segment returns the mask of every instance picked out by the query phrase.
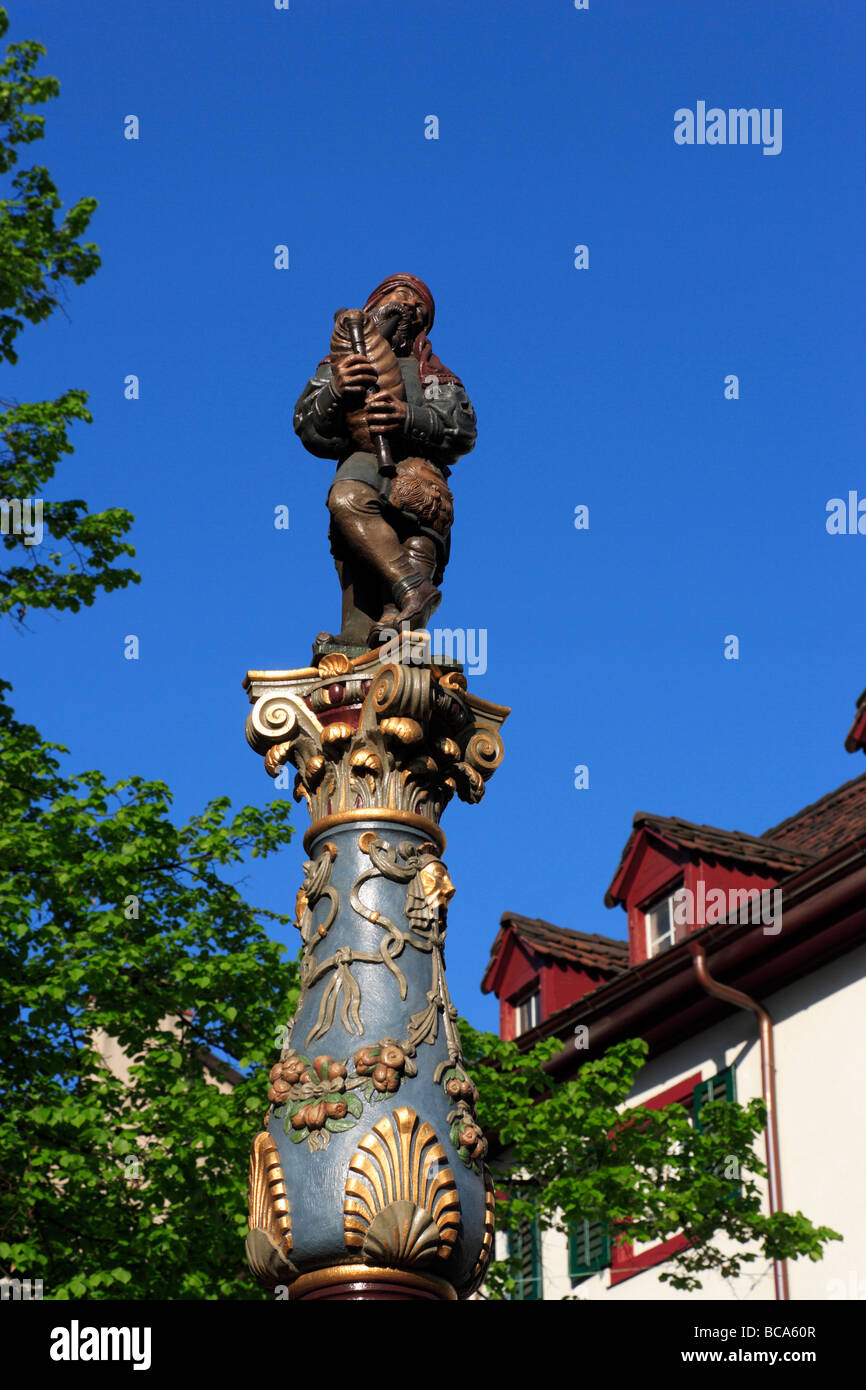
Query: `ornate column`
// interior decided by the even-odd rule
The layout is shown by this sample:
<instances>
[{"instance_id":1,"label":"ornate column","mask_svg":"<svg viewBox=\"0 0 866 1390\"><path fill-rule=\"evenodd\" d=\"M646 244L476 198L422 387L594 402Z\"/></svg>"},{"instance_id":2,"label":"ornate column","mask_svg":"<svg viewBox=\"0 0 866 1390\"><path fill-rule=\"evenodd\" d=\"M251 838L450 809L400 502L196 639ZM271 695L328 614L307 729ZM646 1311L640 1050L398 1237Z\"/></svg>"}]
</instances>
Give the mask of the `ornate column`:
<instances>
[{"instance_id":1,"label":"ornate column","mask_svg":"<svg viewBox=\"0 0 866 1390\"><path fill-rule=\"evenodd\" d=\"M286 762L296 768L295 797L306 802L312 823L303 840L309 857L295 912L303 944L301 999L280 1062L272 1070L265 1129L252 1142L248 1255L251 1271L268 1288L284 1285L292 1299L465 1299L482 1281L493 1238L493 1197L474 1109L477 1092L466 1072L443 966L447 904L454 891L442 858L446 842L438 820L452 795L477 803L503 754L499 729L510 711L469 694L459 665L430 660L427 633L406 635L393 661L384 647L355 657L332 652L302 671L250 671L244 682L252 705L246 735L272 778Z\"/></svg>"}]
</instances>

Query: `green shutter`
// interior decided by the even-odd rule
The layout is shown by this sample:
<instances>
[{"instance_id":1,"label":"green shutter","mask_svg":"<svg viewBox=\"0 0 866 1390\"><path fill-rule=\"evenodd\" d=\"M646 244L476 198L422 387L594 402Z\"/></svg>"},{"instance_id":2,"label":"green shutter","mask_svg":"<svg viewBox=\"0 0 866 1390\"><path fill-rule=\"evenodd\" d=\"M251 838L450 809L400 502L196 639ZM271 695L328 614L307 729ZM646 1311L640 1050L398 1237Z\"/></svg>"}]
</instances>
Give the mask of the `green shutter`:
<instances>
[{"instance_id":1,"label":"green shutter","mask_svg":"<svg viewBox=\"0 0 866 1390\"><path fill-rule=\"evenodd\" d=\"M605 1223L598 1221L585 1221L570 1229L568 1245L569 1277L573 1286L594 1274L607 1268L610 1262L610 1236Z\"/></svg>"},{"instance_id":2,"label":"green shutter","mask_svg":"<svg viewBox=\"0 0 866 1390\"><path fill-rule=\"evenodd\" d=\"M697 1084L693 1091L693 1117L695 1126L700 1132L703 1128L700 1117L700 1113L703 1106L713 1101L724 1100L731 1103L736 1100L735 1081L735 1070L732 1066L716 1075Z\"/></svg>"},{"instance_id":3,"label":"green shutter","mask_svg":"<svg viewBox=\"0 0 866 1390\"><path fill-rule=\"evenodd\" d=\"M703 1125L701 1121L701 1109L710 1102L721 1101L732 1102L736 1101L735 1069L730 1067L708 1079L697 1084L693 1091L693 1121L697 1131L703 1131ZM727 1200L741 1195L741 1183L732 1179L730 1196Z\"/></svg>"},{"instance_id":4,"label":"green shutter","mask_svg":"<svg viewBox=\"0 0 866 1390\"><path fill-rule=\"evenodd\" d=\"M541 1234L538 1222L525 1219L518 1223L517 1229L508 1233L508 1257L519 1260L519 1266L516 1273L517 1285L513 1298L519 1300L542 1300Z\"/></svg>"}]
</instances>

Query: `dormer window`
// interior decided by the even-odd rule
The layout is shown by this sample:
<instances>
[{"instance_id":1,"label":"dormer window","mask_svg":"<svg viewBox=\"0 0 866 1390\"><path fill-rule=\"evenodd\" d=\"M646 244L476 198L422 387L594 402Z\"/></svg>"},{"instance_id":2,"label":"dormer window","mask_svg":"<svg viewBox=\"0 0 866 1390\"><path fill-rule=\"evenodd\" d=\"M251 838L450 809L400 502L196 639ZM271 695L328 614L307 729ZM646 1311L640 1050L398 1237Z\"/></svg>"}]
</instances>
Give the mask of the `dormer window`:
<instances>
[{"instance_id":1,"label":"dormer window","mask_svg":"<svg viewBox=\"0 0 866 1390\"><path fill-rule=\"evenodd\" d=\"M540 987L537 983L532 992L527 995L514 1005L515 1036L528 1032L539 1024L541 1020L541 1004Z\"/></svg>"},{"instance_id":2,"label":"dormer window","mask_svg":"<svg viewBox=\"0 0 866 1390\"><path fill-rule=\"evenodd\" d=\"M677 942L676 925L674 919L674 894L671 893L645 910L645 916L647 936L647 956L652 958L670 949Z\"/></svg>"}]
</instances>

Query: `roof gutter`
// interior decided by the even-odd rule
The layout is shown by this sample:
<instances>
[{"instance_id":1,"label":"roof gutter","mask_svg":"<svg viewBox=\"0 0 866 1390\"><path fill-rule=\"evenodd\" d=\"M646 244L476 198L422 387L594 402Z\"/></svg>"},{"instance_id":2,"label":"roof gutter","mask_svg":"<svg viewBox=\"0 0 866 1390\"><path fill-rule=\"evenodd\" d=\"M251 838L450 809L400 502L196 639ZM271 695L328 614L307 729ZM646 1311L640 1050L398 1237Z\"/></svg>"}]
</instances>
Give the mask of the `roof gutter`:
<instances>
[{"instance_id":1,"label":"roof gutter","mask_svg":"<svg viewBox=\"0 0 866 1390\"><path fill-rule=\"evenodd\" d=\"M779 1136L778 1132L773 1023L769 1013L756 1001L742 991L716 981L709 973L704 946L699 940L692 939L687 942L697 980L708 994L755 1014L758 1021L761 1061L762 1091L767 1113L765 1134L770 1214L782 1211L782 1191ZM789 1301L787 1262L783 1259L773 1260L775 1295L777 1300Z\"/></svg>"}]
</instances>

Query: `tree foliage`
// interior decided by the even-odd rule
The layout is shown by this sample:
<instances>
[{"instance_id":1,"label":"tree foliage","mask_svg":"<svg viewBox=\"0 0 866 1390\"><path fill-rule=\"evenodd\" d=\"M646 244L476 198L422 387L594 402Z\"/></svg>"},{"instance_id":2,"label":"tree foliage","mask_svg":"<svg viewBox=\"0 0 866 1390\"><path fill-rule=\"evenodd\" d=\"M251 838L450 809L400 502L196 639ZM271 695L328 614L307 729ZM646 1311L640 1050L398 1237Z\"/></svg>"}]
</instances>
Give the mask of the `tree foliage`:
<instances>
[{"instance_id":1,"label":"tree foliage","mask_svg":"<svg viewBox=\"0 0 866 1390\"><path fill-rule=\"evenodd\" d=\"M15 720L5 701L0 707L0 974L4 982L0 1016L4 1054L0 1093L0 1262L28 1277L42 1277L49 1297L90 1296L153 1298L256 1296L243 1260L245 1175L250 1138L260 1124L267 1084L257 1064L225 1092L214 1083L226 1075L215 1056L243 1069L270 1056L294 993L295 975L257 913L219 870L279 848L289 839L287 804L229 814L227 799L214 801L182 827L169 819L171 799L167 786L133 777L111 786L99 772L62 776L57 751Z\"/></svg>"},{"instance_id":2,"label":"tree foliage","mask_svg":"<svg viewBox=\"0 0 866 1390\"><path fill-rule=\"evenodd\" d=\"M0 1264L3 1274L42 1280L48 1298L260 1298L242 1256L249 1138L260 1126L267 1085L263 1075L297 992L297 971L264 929L270 915L251 908L227 877L247 858L275 852L290 839L286 804L231 813L227 798L214 800L182 826L173 823L169 787L133 775L112 785L98 770L71 775L65 751L16 718L0 681ZM59 198L46 170L38 168L13 179L15 197L0 204L0 353L14 363L14 341L25 322L37 323L56 309L65 281L84 281L99 264L95 248L78 244L95 204L84 198L57 224ZM59 552L37 558L21 532L3 536L7 565L0 575L0 613L35 607L73 609L138 577L111 562L133 548L120 539L133 520L124 510L90 514L84 500L45 505L46 530L76 553L75 568L63 574ZM56 401L8 406L0 421L0 490L5 497L39 494L72 449L67 432L71 420L89 420L84 392L71 389ZM57 81L32 75L41 45L13 45L0 71L0 174L16 164L16 146L41 137L43 120L26 109L57 94ZM0 10L0 36L9 24Z\"/></svg>"},{"instance_id":3,"label":"tree foliage","mask_svg":"<svg viewBox=\"0 0 866 1390\"><path fill-rule=\"evenodd\" d=\"M0 354L9 363L18 361L14 343L26 322L37 323L49 317L59 305L58 292L67 279L79 285L96 271L100 262L96 246L79 242L97 205L93 198L82 198L57 222L63 204L47 169L40 165L16 172L11 180L14 197L0 201ZM34 69L45 52L43 45L30 41L10 45L0 69L0 174L8 174L18 163L18 147L44 137L44 117L28 110L59 95L59 83L55 77L34 74ZM0 39L6 35L10 24L5 9L0 9Z\"/></svg>"},{"instance_id":4,"label":"tree foliage","mask_svg":"<svg viewBox=\"0 0 866 1390\"><path fill-rule=\"evenodd\" d=\"M91 604L99 590L109 591L140 578L132 569L112 566L121 555L134 555L133 547L122 539L132 524L132 514L117 507L91 515L83 500L51 501L42 496L64 454L72 453L69 431L73 421L91 422L85 391L70 388L55 400L24 404L0 400L0 498L41 500L45 541L23 544L23 536L10 530L2 538L5 549L14 553L0 575L0 612L22 620L28 608L78 609ZM82 198L62 215L62 201L47 169L36 166L13 173L9 197L0 200L0 362L17 363L16 339L27 324L45 321L60 305L67 283L82 284L100 265L96 246L81 241L97 205L93 198ZM35 41L10 45L0 69L0 175L10 173L18 163L18 147L44 137L44 117L29 110L58 95L58 80L33 72L45 49ZM0 39L6 34L10 20L0 8Z\"/></svg>"},{"instance_id":5,"label":"tree foliage","mask_svg":"<svg viewBox=\"0 0 866 1390\"><path fill-rule=\"evenodd\" d=\"M648 1051L640 1038L609 1049L601 1058L584 1063L572 1080L552 1083L542 1064L563 1047L557 1039L546 1039L524 1053L516 1045L460 1023L468 1070L480 1091L479 1114L482 1126L496 1137L499 1153L490 1161L498 1195L497 1226L508 1231L527 1218L564 1233L586 1220L604 1222L615 1244L663 1241L682 1233L689 1241L659 1278L684 1291L701 1287L699 1275L712 1269L731 1279L756 1261L804 1256L820 1260L825 1242L842 1237L827 1227L815 1227L802 1213L768 1215L757 1181L766 1171L757 1147L766 1119L763 1101L754 1099L743 1105L716 1101L701 1108L701 1128L695 1127L685 1106L656 1109L626 1103ZM486 1292L493 1298L509 1297L515 1290L515 1270L504 1260L492 1265Z\"/></svg>"}]
</instances>

